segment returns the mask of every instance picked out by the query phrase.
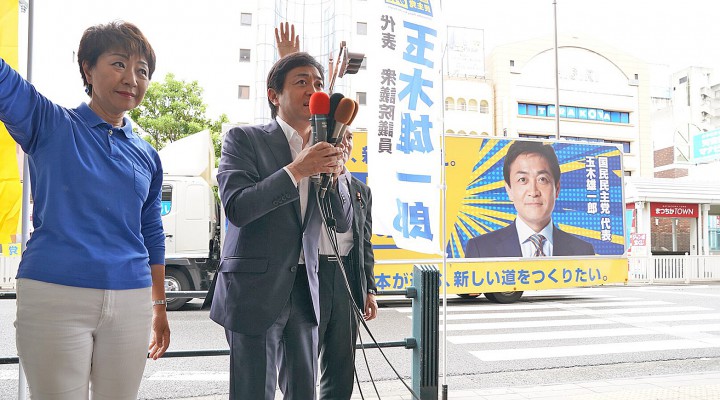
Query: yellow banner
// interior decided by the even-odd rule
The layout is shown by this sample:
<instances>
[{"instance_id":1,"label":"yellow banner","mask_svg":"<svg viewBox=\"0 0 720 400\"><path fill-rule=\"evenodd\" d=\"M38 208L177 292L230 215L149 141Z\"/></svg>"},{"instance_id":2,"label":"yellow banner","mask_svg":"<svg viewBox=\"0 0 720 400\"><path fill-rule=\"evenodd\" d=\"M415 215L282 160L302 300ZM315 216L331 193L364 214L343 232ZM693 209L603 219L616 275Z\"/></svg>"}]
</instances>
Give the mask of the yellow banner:
<instances>
[{"instance_id":1,"label":"yellow banner","mask_svg":"<svg viewBox=\"0 0 720 400\"><path fill-rule=\"evenodd\" d=\"M0 122L0 244L7 244L16 240L15 236L18 232L18 225L21 213L21 205L22 189L16 153L16 144L9 135L4 126ZM13 69L18 67L18 8L19 4L17 0L0 0L0 55Z\"/></svg>"},{"instance_id":2,"label":"yellow banner","mask_svg":"<svg viewBox=\"0 0 720 400\"><path fill-rule=\"evenodd\" d=\"M490 261L473 262L456 260L447 260L447 279L441 276L441 284L447 285L447 293L459 294L518 291L597 286L612 283L627 283L628 269L627 259L617 258L586 257L588 258L546 258L524 259L494 259ZM412 285L412 264L385 264L375 266L375 279L378 290L403 290ZM442 272L442 266L436 264Z\"/></svg>"}]
</instances>

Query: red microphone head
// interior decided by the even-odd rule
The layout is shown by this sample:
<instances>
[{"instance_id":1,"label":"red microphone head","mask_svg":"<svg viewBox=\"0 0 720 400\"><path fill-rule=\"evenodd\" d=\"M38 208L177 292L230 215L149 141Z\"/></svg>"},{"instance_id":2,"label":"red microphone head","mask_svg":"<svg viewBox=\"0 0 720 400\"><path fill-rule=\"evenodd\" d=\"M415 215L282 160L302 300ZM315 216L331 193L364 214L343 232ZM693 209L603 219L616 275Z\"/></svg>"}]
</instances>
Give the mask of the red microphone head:
<instances>
[{"instance_id":1,"label":"red microphone head","mask_svg":"<svg viewBox=\"0 0 720 400\"><path fill-rule=\"evenodd\" d=\"M322 114L325 115L329 114L330 108L330 98L328 94L323 92L316 92L311 95L310 99L309 104L310 113L314 115Z\"/></svg>"}]
</instances>

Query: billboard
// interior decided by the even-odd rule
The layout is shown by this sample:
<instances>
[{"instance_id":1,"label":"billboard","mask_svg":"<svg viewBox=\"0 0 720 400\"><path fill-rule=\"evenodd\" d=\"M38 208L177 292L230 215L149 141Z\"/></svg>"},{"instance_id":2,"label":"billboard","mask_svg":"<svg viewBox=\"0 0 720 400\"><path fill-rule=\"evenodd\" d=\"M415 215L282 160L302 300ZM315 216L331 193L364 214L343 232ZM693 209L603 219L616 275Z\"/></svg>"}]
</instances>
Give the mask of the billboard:
<instances>
[{"instance_id":1,"label":"billboard","mask_svg":"<svg viewBox=\"0 0 720 400\"><path fill-rule=\"evenodd\" d=\"M691 158L691 162L699 163L700 162L709 162L720 158L720 129L701 132L693 135L691 141L692 145Z\"/></svg>"},{"instance_id":2,"label":"billboard","mask_svg":"<svg viewBox=\"0 0 720 400\"><path fill-rule=\"evenodd\" d=\"M456 219L451 229L447 251L449 257L529 257L526 250L534 247L524 243L526 238L518 238L518 232L529 232L528 228L545 229L546 234L544 256L622 255L625 251L624 228L623 222L624 212L621 152L617 147L573 142L560 142L546 143L525 140L481 139L469 150L476 153L463 155L463 171L447 172L448 192L463 189L462 199L448 199L448 208L455 201L460 207L450 216ZM559 181L553 177L547 161L519 166L519 173L512 176L510 166L505 165L507 151L514 148L522 152L538 148L546 148L555 155L559 169ZM501 248L494 251L467 254L468 242L473 239L471 248L486 244L480 237L490 234L492 239L513 240L518 243L497 243ZM529 193L522 187L549 179L553 181L549 193L543 194L543 189L532 189L536 193ZM524 159L521 154L513 163L513 167ZM466 182L458 182L456 177L465 176ZM543 173L534 172L535 167L542 167ZM508 174L510 182L506 182L504 168ZM452 164L456 156L447 160ZM551 222L553 226L543 225Z\"/></svg>"},{"instance_id":3,"label":"billboard","mask_svg":"<svg viewBox=\"0 0 720 400\"><path fill-rule=\"evenodd\" d=\"M625 211L622 190L622 154L618 147L576 142L544 142L552 147L557 156L561 175L560 188L552 213L552 222L560 229L591 245L595 255L545 257L541 259L517 257L472 259L464 258L468 241L511 225L518 215L506 191L502 169L508 149L516 141L483 137L459 136L446 136L445 141L446 157L445 172L447 187L445 199L445 244L448 260L446 276L442 278L450 294L461 294L587 286L627 282L627 261L624 257L625 245L623 218ZM375 276L378 290L402 290L412 285L412 263L441 263L443 259L397 247L391 236L375 234L372 239L376 262ZM368 162L365 132L355 132L355 146L347 167L361 180L367 178ZM373 208L382 206L373 202Z\"/></svg>"},{"instance_id":4,"label":"billboard","mask_svg":"<svg viewBox=\"0 0 720 400\"><path fill-rule=\"evenodd\" d=\"M22 186L20 179L20 164L21 156L18 151L18 147L7 131L2 123L0 123L0 248L3 249L2 254L6 255L10 252L3 250L10 248L11 243L17 242L21 218L21 208ZM13 68L18 68L18 0L0 0L0 56Z\"/></svg>"}]
</instances>

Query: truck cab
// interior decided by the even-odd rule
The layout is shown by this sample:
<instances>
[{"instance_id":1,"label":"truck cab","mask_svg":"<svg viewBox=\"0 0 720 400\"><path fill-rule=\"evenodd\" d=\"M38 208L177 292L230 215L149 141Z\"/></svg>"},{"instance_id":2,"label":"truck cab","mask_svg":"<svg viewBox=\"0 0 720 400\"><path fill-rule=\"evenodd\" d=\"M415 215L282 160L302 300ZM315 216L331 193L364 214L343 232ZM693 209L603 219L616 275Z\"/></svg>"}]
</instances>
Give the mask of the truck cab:
<instances>
[{"instance_id":1,"label":"truck cab","mask_svg":"<svg viewBox=\"0 0 720 400\"><path fill-rule=\"evenodd\" d=\"M168 145L159 152L164 170L161 199L162 219L165 236L166 255L165 280L165 292L178 291L203 291L208 290L219 265L221 220L220 206L213 188L217 183L215 179L214 154L209 132L202 131L181 139ZM167 298L167 310L176 310L183 306L191 298Z\"/></svg>"},{"instance_id":2,"label":"truck cab","mask_svg":"<svg viewBox=\"0 0 720 400\"><path fill-rule=\"evenodd\" d=\"M218 207L213 190L204 179L199 177L177 176L164 176L162 188L162 220L165 233L166 253L165 291L193 291L208 290L219 262L219 242ZM168 298L167 306L169 310L177 310L187 302L190 298Z\"/></svg>"}]
</instances>

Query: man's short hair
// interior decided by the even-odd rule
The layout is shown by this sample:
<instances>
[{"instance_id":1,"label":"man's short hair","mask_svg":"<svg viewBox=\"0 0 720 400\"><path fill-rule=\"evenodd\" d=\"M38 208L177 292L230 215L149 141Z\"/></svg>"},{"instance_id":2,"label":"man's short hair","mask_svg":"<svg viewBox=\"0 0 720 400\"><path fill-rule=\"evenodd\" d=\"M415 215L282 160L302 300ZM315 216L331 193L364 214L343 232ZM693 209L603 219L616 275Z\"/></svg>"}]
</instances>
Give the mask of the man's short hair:
<instances>
[{"instance_id":1,"label":"man's short hair","mask_svg":"<svg viewBox=\"0 0 720 400\"><path fill-rule=\"evenodd\" d=\"M324 74L322 65L309 54L305 52L296 52L285 56L277 61L270 70L267 77L267 89L274 89L278 94L282 92L287 74L293 69L298 67L311 66L316 68L320 74L322 80L324 81ZM275 119L277 115L277 107L268 98L272 118Z\"/></svg>"},{"instance_id":2,"label":"man's short hair","mask_svg":"<svg viewBox=\"0 0 720 400\"><path fill-rule=\"evenodd\" d=\"M559 185L561 172L558 159L554 150L551 145L533 141L515 141L509 148L505 157L503 168L503 174L506 185L511 186L510 179L510 167L517 157L523 154L537 154L544 158L548 163L556 185Z\"/></svg>"}]
</instances>

